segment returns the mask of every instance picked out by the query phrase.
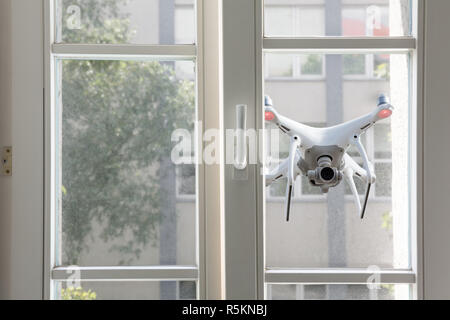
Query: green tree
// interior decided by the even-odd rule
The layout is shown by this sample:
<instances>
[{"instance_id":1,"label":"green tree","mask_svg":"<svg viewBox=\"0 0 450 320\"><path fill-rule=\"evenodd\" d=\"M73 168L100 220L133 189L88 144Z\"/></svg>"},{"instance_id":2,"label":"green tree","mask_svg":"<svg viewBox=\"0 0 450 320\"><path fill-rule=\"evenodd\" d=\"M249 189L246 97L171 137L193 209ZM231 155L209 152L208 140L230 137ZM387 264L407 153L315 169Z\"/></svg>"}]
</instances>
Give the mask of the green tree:
<instances>
[{"instance_id":1,"label":"green tree","mask_svg":"<svg viewBox=\"0 0 450 320\"><path fill-rule=\"evenodd\" d=\"M61 290L60 296L61 300L96 300L97 298L97 294L91 290L84 290L80 287L74 288L76 287L69 287L65 289L63 287Z\"/></svg>"},{"instance_id":2,"label":"green tree","mask_svg":"<svg viewBox=\"0 0 450 320\"><path fill-rule=\"evenodd\" d=\"M157 227L165 216L164 204L174 201L174 193L164 189L162 181L169 171L173 172L176 168L169 161L172 147L171 134L177 128L192 129L195 106L195 89L192 82L176 79L173 64L156 61L72 60L62 60L61 65L61 115L62 213L63 264L78 264L81 254L89 248L89 241L96 225L102 231L99 235L105 242L123 238L128 240L111 246L110 250L119 250L123 259L119 262L123 264L139 257L143 247L157 240ZM78 4L82 9L82 28L78 30L67 29L63 24L63 41L70 43L125 43L132 35L127 16L120 13L118 6L126 1L106 0L63 1L62 12L62 21L69 17L68 5Z\"/></svg>"}]
</instances>

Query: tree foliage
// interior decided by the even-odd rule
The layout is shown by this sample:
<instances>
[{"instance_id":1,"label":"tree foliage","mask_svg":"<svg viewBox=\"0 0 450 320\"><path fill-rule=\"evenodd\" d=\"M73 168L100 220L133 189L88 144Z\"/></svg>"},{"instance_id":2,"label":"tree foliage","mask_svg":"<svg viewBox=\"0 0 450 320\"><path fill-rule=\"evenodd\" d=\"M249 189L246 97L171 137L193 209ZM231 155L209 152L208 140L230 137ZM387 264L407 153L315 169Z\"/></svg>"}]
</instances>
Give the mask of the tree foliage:
<instances>
[{"instance_id":1,"label":"tree foliage","mask_svg":"<svg viewBox=\"0 0 450 320\"><path fill-rule=\"evenodd\" d=\"M180 128L192 129L195 99L193 82L176 79L173 63L148 60L143 61L89 60L62 60L61 65L61 118L62 208L63 264L79 264L82 253L87 250L94 231L101 231L99 235L106 242L114 243L115 239L121 239L109 250L119 250L122 256L128 259L139 258L142 248L156 239L158 222L163 218L161 203L161 198L169 195L163 195L159 184L160 172L158 163L170 156L172 146L171 137L173 130ZM79 3L83 11L82 29L65 31L64 42L85 42L120 43L130 36L127 17L120 13L117 0L77 0L69 3ZM123 259L120 263L130 262Z\"/></svg>"}]
</instances>

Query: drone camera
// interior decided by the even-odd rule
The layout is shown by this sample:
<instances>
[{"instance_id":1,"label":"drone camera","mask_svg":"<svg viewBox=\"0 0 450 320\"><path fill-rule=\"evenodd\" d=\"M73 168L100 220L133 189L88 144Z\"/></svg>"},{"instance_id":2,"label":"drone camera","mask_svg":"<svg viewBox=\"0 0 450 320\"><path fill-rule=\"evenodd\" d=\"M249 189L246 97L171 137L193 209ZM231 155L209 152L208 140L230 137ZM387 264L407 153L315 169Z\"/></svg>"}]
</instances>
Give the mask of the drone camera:
<instances>
[{"instance_id":1,"label":"drone camera","mask_svg":"<svg viewBox=\"0 0 450 320\"><path fill-rule=\"evenodd\" d=\"M309 170L307 174L310 181L313 185L321 187L323 192L326 193L330 187L335 186L340 183L342 179L342 175L337 168L332 167L332 158L329 156L321 156L317 161L317 166L315 170Z\"/></svg>"},{"instance_id":2,"label":"drone camera","mask_svg":"<svg viewBox=\"0 0 450 320\"><path fill-rule=\"evenodd\" d=\"M320 177L325 181L330 181L334 179L335 175L335 170L329 167L325 167L321 169L320 173Z\"/></svg>"}]
</instances>

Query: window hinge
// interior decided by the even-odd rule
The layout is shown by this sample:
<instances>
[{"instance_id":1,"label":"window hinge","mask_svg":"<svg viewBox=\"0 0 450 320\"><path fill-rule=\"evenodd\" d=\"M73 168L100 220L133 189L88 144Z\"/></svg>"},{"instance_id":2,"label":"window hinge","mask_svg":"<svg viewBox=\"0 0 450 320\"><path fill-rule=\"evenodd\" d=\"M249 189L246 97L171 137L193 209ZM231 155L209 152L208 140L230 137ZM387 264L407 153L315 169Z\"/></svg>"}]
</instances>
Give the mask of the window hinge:
<instances>
[{"instance_id":1,"label":"window hinge","mask_svg":"<svg viewBox=\"0 0 450 320\"><path fill-rule=\"evenodd\" d=\"M2 159L2 175L5 176L12 176L12 147L5 147L3 148Z\"/></svg>"}]
</instances>

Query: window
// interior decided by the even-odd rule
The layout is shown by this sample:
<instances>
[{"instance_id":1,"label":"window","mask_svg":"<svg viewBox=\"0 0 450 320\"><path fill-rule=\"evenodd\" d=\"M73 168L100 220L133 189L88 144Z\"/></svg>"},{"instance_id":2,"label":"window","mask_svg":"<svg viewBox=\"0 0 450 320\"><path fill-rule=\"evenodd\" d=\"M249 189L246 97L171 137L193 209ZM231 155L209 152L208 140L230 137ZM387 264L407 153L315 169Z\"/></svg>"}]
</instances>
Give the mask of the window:
<instances>
[{"instance_id":1,"label":"window","mask_svg":"<svg viewBox=\"0 0 450 320\"><path fill-rule=\"evenodd\" d=\"M47 36L55 39L48 57L50 85L54 93L50 103L51 141L48 152L52 170L48 195L50 203L48 229L54 231L49 242L47 267L51 269L51 277L47 284L52 299L196 299L202 295L199 241L202 236L198 225L202 218L198 204L198 182L199 168L190 161L176 166L171 159L173 144L171 136L175 129L184 129L194 133L194 122L201 119L198 103L197 45L196 4L194 0L169 2L155 0L107 1L79 1L58 0L48 2L48 11L53 19L55 33Z\"/></svg>"},{"instance_id":2,"label":"window","mask_svg":"<svg viewBox=\"0 0 450 320\"><path fill-rule=\"evenodd\" d=\"M276 37L320 36L326 35L324 30L325 24L324 19L325 7L318 1L312 5L293 5L289 6L273 5L269 1L265 8L265 19L266 36ZM389 36L389 9L387 1L376 5L370 4L365 1L350 5L342 4L342 27L342 36L350 37L371 36ZM276 55L266 54L266 74L269 79L290 78L299 79L306 76L323 76L324 61L320 55L315 54L301 55ZM387 63L385 55L375 55L348 54L343 55L344 63L344 75L348 77L385 77L388 73L383 69Z\"/></svg>"},{"instance_id":3,"label":"window","mask_svg":"<svg viewBox=\"0 0 450 320\"><path fill-rule=\"evenodd\" d=\"M300 55L284 54L278 54L266 53L266 75L270 80L283 79L318 79L323 78L324 64L323 56L316 54L304 54Z\"/></svg>"},{"instance_id":4,"label":"window","mask_svg":"<svg viewBox=\"0 0 450 320\"><path fill-rule=\"evenodd\" d=\"M196 166L193 164L183 164L177 167L177 195L179 199L183 198L189 200L195 200L196 186Z\"/></svg>"},{"instance_id":5,"label":"window","mask_svg":"<svg viewBox=\"0 0 450 320\"><path fill-rule=\"evenodd\" d=\"M362 115L372 110L380 93L389 94L396 108L394 117L371 128L363 139L378 178L370 197L367 218L361 223L349 191L344 183L324 196L304 178L296 181L291 223L284 222L282 211L283 182L264 188L262 165L251 166L240 176L229 163L221 166L216 183L223 183L224 194L219 195L225 215L216 217L224 238L215 261L225 298L252 299L408 299L416 297L417 281L416 249L411 222L415 218L410 196L414 165L411 155L415 139L411 122L415 106L412 100L416 38L411 29L414 22L410 1L369 0L347 1L258 0L254 2L223 1L223 63L214 70L223 75L223 116L219 125L224 131L235 126L235 105L248 103L248 124L263 129L261 99L266 94L271 96L279 112L295 120L318 127L331 126ZM206 120L208 108L222 107L221 103L206 103L203 58L207 30L200 25L210 18L202 14L202 1L131 0L126 3L107 1L47 0L51 23L48 29L47 84L50 95L46 108L49 125L47 133L46 230L50 230L46 250L46 289L52 299L197 299L206 297L206 247L205 198L217 196L208 190L205 168L190 161L201 151L195 149L188 161L175 165L170 159L173 143L170 136L174 129L196 130L196 121ZM287 142L282 135L280 153L272 156L266 165L273 165L287 154ZM365 284L371 276L380 276L372 289ZM359 162L355 149L348 152ZM358 183L358 191L363 194L363 185Z\"/></svg>"},{"instance_id":6,"label":"window","mask_svg":"<svg viewBox=\"0 0 450 320\"><path fill-rule=\"evenodd\" d=\"M162 2L158 0L141 0L119 1L99 0L95 1L65 0L55 0L57 5L56 10L55 40L59 43L100 44L162 44L166 45L183 44L194 44L196 37L195 33L196 25L194 10L194 0Z\"/></svg>"},{"instance_id":7,"label":"window","mask_svg":"<svg viewBox=\"0 0 450 320\"><path fill-rule=\"evenodd\" d=\"M356 36L381 37L386 36L406 36L411 34L410 25L409 4L403 1L385 0L378 1L368 0L343 1L338 4L332 1L316 0L308 1L298 0L288 1L266 0L264 10L265 19L264 32L265 36L270 37L324 36L331 32L333 36L341 36L345 37ZM390 24L397 19L399 13L404 14L401 26L391 29ZM330 27L329 33L325 30Z\"/></svg>"},{"instance_id":8,"label":"window","mask_svg":"<svg viewBox=\"0 0 450 320\"><path fill-rule=\"evenodd\" d=\"M299 122L318 127L332 126L368 113L376 106L377 96L385 92L397 107L391 120L378 123L365 134L363 141L378 179L371 193L366 218L361 222L349 187L344 182L326 195L311 185L306 177L296 179L290 222L286 223L283 216L286 183L283 179L265 189L264 251L265 297L270 299L408 299L414 297L414 268L412 261L414 247L410 233L410 220L413 214L409 205L410 185L410 165L411 67L411 58L415 53L413 44L400 48L389 45L389 37L410 35L410 16L411 4L407 1L352 1L351 5L343 1L312 1L305 5L299 0L282 9L271 0L265 0L263 55L265 75L262 93L271 97L278 112ZM305 34L296 31L295 24L300 12L313 8L322 11L322 19ZM374 268L381 272L394 272L395 283L384 281L374 289L369 289L365 283ZM288 140L281 132L279 154L269 154L266 165L272 167L287 157ZM303 70L320 70L309 66L297 68L298 61L321 61L321 72L314 73L319 77L303 77ZM371 41L376 37L387 39L381 48ZM363 195L366 189L362 182L356 180L358 192ZM294 28L279 28L292 18ZM349 154L361 163L356 150L350 149ZM272 135L266 134L266 147L272 143ZM358 41L365 45L360 47Z\"/></svg>"}]
</instances>

